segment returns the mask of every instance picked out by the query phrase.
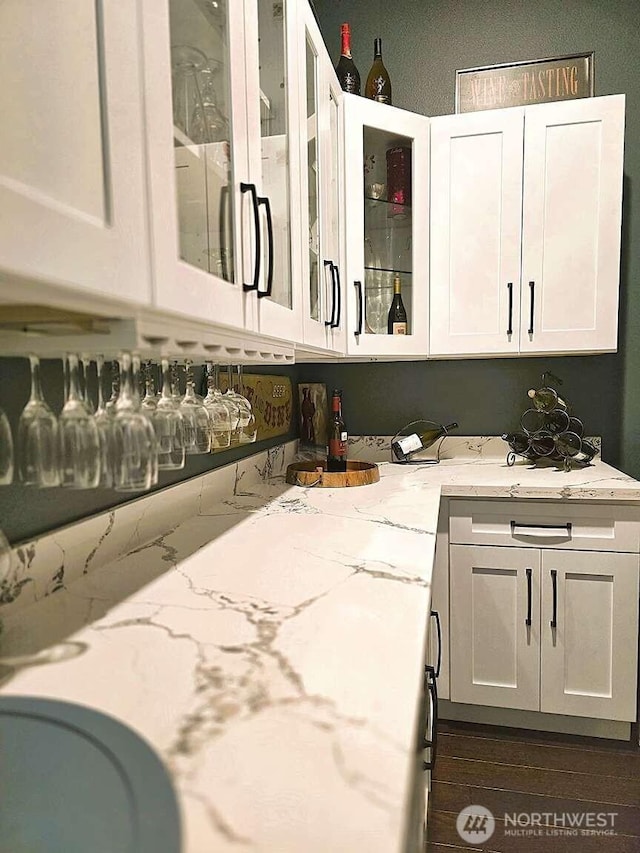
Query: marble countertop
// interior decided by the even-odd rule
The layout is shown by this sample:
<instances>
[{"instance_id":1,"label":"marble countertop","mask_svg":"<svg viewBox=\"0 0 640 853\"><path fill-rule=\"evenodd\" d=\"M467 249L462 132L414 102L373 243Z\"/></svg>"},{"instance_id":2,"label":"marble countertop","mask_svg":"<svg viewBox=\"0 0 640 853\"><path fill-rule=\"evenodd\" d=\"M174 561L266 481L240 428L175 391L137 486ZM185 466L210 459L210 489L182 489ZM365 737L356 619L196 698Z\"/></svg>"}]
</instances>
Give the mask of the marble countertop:
<instances>
[{"instance_id":1,"label":"marble countertop","mask_svg":"<svg viewBox=\"0 0 640 853\"><path fill-rule=\"evenodd\" d=\"M402 849L413 774L424 648L440 495L640 501L640 483L603 463L568 473L518 464L511 468L483 442L474 447L467 439L466 452L435 466L381 465L380 483L356 489L289 488L267 465L265 479L250 483L226 473L227 495L214 488L206 500L203 486L189 506L175 500L186 485L146 498L136 530L150 509L167 519L163 533L67 584L62 582L33 605L1 615L0 689L3 694L37 695L82 703L111 714L145 737L167 763L178 790L184 822L184 853L223 851L391 853ZM387 448L374 438L353 449L353 456L373 458Z\"/></svg>"}]
</instances>

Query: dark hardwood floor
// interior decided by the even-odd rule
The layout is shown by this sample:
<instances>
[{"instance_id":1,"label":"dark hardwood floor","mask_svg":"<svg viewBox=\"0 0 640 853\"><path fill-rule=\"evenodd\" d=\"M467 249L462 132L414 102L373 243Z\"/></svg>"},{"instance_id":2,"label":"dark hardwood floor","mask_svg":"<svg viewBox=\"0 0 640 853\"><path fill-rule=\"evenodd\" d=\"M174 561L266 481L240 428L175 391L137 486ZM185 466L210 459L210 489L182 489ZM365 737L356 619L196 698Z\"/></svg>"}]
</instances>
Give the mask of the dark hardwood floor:
<instances>
[{"instance_id":1,"label":"dark hardwood floor","mask_svg":"<svg viewBox=\"0 0 640 853\"><path fill-rule=\"evenodd\" d=\"M438 753L429 805L427 853L455 853L462 850L494 853L640 853L640 750L632 744L464 723L441 721L438 726ZM613 835L586 836L574 828L575 834L556 834L553 825L559 815L569 815L564 821L583 820L583 813L615 813ZM456 821L461 809L471 805L482 806L490 810L495 819L495 831L487 839L480 823L472 841L466 842L457 834ZM532 813L540 814L540 825L534 828L535 834L522 834L528 827L505 823L505 815L521 815L520 821L527 822Z\"/></svg>"}]
</instances>

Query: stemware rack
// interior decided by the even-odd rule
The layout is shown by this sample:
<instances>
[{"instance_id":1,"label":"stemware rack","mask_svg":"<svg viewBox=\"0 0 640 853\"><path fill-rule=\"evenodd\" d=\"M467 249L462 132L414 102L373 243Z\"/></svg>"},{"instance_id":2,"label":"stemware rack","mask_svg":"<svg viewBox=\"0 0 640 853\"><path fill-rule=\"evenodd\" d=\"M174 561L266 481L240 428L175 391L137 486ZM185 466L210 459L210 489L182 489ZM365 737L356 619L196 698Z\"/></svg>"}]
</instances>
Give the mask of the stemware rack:
<instances>
[{"instance_id":1,"label":"stemware rack","mask_svg":"<svg viewBox=\"0 0 640 853\"><path fill-rule=\"evenodd\" d=\"M150 313L127 319L102 317L87 313L55 309L34 305L0 305L0 356L24 356L34 352L44 358L59 358L70 352L91 352L114 358L122 351L136 352L142 359L164 357L237 364L293 364L295 359L293 346L246 332L236 333L189 320Z\"/></svg>"}]
</instances>

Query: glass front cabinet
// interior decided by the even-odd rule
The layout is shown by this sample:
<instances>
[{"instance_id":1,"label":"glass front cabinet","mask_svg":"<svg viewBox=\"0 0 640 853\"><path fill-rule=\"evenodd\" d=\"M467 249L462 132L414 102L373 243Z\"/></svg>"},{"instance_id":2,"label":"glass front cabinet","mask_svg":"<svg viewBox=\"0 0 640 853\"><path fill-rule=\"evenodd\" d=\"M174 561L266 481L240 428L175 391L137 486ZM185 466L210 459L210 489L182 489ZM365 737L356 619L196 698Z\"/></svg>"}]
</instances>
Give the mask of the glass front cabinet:
<instances>
[{"instance_id":1,"label":"glass front cabinet","mask_svg":"<svg viewBox=\"0 0 640 853\"><path fill-rule=\"evenodd\" d=\"M346 223L346 288L348 308L347 351L348 356L425 358L428 352L429 260L429 118L351 95L344 95L345 205L349 212ZM406 314L406 323L388 323L395 293L398 289Z\"/></svg>"},{"instance_id":2,"label":"glass front cabinet","mask_svg":"<svg viewBox=\"0 0 640 853\"><path fill-rule=\"evenodd\" d=\"M343 223L344 213L342 177L342 92L310 6L304 1L299 3L298 40L301 132L300 137L301 189L302 196L297 224L301 238L302 262L303 344L313 349L345 353L346 309L344 303Z\"/></svg>"},{"instance_id":3,"label":"glass front cabinet","mask_svg":"<svg viewBox=\"0 0 640 853\"><path fill-rule=\"evenodd\" d=\"M300 336L301 307L292 283L298 278L299 255L291 224L292 195L299 183L299 156L297 146L290 143L290 129L298 124L295 24L295 2L275 4L256 0L143 0L147 137L156 306L205 321L291 340Z\"/></svg>"}]
</instances>

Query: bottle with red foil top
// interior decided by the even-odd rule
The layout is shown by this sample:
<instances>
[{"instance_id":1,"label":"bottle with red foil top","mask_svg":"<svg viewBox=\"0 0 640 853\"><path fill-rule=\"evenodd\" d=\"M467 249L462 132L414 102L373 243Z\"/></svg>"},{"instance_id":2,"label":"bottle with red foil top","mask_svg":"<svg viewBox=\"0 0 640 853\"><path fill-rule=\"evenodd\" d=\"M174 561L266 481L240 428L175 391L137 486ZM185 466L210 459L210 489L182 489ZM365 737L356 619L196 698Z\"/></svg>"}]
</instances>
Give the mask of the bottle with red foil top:
<instances>
[{"instance_id":1,"label":"bottle with red foil top","mask_svg":"<svg viewBox=\"0 0 640 853\"><path fill-rule=\"evenodd\" d=\"M331 410L332 418L329 431L329 449L327 461L327 471L332 472L343 472L347 470L347 443L348 435L342 413L342 403L341 396L342 392L338 390L334 390L332 396Z\"/></svg>"},{"instance_id":2,"label":"bottle with red foil top","mask_svg":"<svg viewBox=\"0 0 640 853\"><path fill-rule=\"evenodd\" d=\"M360 96L360 89L361 85L360 76L351 55L351 37L350 26L347 22L341 25L341 55L335 70L342 89L346 92Z\"/></svg>"}]
</instances>

